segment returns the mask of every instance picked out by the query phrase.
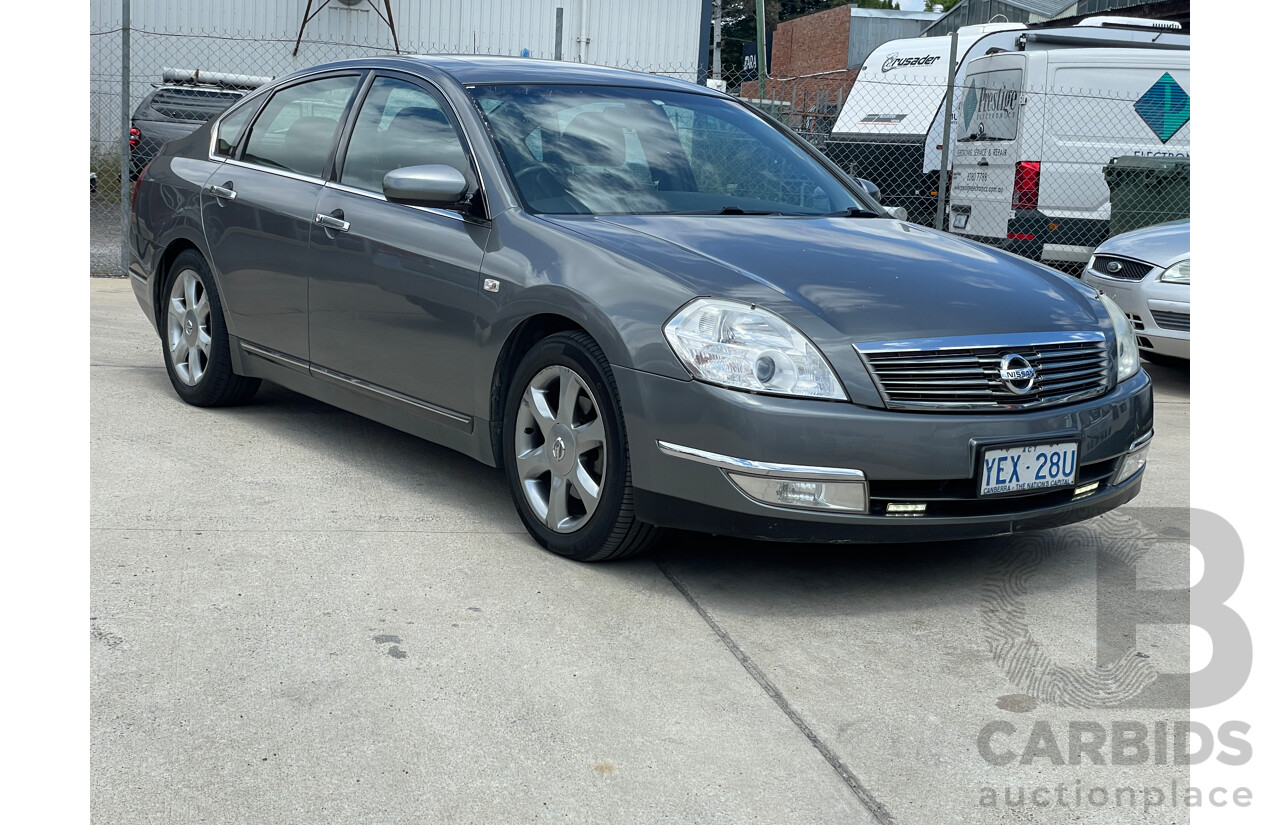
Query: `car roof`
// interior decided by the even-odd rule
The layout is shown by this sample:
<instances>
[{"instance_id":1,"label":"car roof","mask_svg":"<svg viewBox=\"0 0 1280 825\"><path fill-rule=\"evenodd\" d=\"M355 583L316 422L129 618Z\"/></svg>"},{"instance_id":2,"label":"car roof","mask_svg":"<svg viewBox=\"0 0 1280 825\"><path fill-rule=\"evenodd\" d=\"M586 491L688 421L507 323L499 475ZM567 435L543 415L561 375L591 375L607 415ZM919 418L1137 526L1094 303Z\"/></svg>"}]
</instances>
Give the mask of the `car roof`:
<instances>
[{"instance_id":1,"label":"car roof","mask_svg":"<svg viewBox=\"0 0 1280 825\"><path fill-rule=\"evenodd\" d=\"M306 71L347 67L396 68L413 72L439 73L462 85L546 83L625 86L719 95L714 91L685 80L600 66L544 59L494 56L456 55L404 55L400 56L349 60L318 66Z\"/></svg>"}]
</instances>

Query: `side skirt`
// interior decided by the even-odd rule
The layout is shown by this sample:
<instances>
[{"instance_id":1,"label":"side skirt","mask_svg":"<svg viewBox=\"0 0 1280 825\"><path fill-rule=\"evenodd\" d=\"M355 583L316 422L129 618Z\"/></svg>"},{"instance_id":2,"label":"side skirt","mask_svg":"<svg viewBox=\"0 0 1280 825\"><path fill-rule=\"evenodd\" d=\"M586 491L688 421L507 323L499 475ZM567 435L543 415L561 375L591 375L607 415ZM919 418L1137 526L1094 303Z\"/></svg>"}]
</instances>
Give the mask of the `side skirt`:
<instances>
[{"instance_id":1,"label":"side skirt","mask_svg":"<svg viewBox=\"0 0 1280 825\"><path fill-rule=\"evenodd\" d=\"M232 366L238 374L261 378L317 400L460 452L491 466L496 466L490 445L488 422L340 373L317 366L275 350L231 337Z\"/></svg>"}]
</instances>

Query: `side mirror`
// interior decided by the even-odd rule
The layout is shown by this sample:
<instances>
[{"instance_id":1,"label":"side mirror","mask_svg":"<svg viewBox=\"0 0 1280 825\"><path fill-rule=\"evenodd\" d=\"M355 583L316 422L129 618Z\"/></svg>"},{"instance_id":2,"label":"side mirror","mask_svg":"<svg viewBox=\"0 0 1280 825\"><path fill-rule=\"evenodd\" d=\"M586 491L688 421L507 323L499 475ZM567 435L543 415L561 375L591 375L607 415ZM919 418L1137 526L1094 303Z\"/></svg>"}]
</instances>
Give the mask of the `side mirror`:
<instances>
[{"instance_id":1,"label":"side mirror","mask_svg":"<svg viewBox=\"0 0 1280 825\"><path fill-rule=\"evenodd\" d=\"M468 190L468 182L461 172L448 165L423 165L405 167L388 172L383 178L383 194L389 201L406 204L439 208L459 208Z\"/></svg>"},{"instance_id":2,"label":"side mirror","mask_svg":"<svg viewBox=\"0 0 1280 825\"><path fill-rule=\"evenodd\" d=\"M870 197L878 203L881 203L881 193L879 187L868 179L858 178L857 181Z\"/></svg>"}]
</instances>

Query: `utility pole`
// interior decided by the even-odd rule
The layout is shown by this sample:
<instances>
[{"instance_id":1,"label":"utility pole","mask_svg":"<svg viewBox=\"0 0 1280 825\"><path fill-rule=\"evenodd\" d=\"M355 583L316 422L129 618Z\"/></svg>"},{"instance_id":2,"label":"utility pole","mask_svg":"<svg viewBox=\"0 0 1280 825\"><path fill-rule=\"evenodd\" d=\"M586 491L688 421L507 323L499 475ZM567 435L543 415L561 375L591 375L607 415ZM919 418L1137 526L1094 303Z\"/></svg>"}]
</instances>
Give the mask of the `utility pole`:
<instances>
[{"instance_id":1,"label":"utility pole","mask_svg":"<svg viewBox=\"0 0 1280 825\"><path fill-rule=\"evenodd\" d=\"M722 0L713 0L713 55L712 78L719 81L722 77Z\"/></svg>"},{"instance_id":2,"label":"utility pole","mask_svg":"<svg viewBox=\"0 0 1280 825\"><path fill-rule=\"evenodd\" d=\"M756 16L757 42L756 46L757 56L758 97L762 106L765 98L766 88L766 70L767 50L764 0L755 0Z\"/></svg>"}]
</instances>

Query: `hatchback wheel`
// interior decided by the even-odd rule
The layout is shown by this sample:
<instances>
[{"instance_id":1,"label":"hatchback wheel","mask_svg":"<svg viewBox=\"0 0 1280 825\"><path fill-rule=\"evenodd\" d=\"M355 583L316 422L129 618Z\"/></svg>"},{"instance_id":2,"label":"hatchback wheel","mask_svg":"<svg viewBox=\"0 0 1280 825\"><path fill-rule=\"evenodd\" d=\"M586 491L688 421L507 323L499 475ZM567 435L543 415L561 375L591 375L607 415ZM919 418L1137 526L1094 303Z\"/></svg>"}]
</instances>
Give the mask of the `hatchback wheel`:
<instances>
[{"instance_id":1,"label":"hatchback wheel","mask_svg":"<svg viewBox=\"0 0 1280 825\"><path fill-rule=\"evenodd\" d=\"M261 380L237 375L231 367L229 342L217 289L204 258L194 251L189 250L179 255L170 269L163 289L164 303L162 322L165 363L170 380L177 394L190 405L209 407L234 405L248 400L257 390Z\"/></svg>"},{"instance_id":2,"label":"hatchback wheel","mask_svg":"<svg viewBox=\"0 0 1280 825\"><path fill-rule=\"evenodd\" d=\"M527 529L541 545L556 553L580 561L616 560L643 551L657 539L660 529L636 520L634 514L627 443L616 386L608 363L596 342L583 332L555 333L534 346L519 364L507 396L503 434L506 473L517 510Z\"/></svg>"}]
</instances>

